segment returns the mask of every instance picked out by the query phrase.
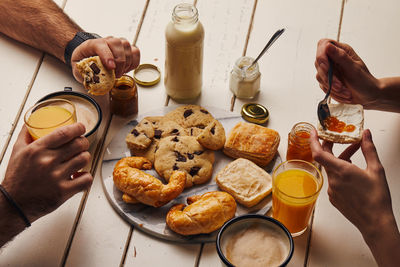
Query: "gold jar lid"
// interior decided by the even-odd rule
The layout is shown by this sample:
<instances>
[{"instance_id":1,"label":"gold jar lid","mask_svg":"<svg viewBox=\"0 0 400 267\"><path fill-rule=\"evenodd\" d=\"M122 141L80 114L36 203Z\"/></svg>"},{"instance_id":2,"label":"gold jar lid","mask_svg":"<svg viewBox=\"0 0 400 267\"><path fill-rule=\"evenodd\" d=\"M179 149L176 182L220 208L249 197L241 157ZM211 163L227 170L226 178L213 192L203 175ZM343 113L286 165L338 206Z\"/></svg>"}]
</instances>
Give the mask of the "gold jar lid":
<instances>
[{"instance_id":1,"label":"gold jar lid","mask_svg":"<svg viewBox=\"0 0 400 267\"><path fill-rule=\"evenodd\" d=\"M136 83L143 86L151 86L156 84L160 81L161 77L161 73L158 67L154 65L150 64L141 64L135 69L133 73L133 77Z\"/></svg>"},{"instance_id":2,"label":"gold jar lid","mask_svg":"<svg viewBox=\"0 0 400 267\"><path fill-rule=\"evenodd\" d=\"M255 103L248 103L243 105L241 112L242 117L246 120L250 122L259 124L263 124L267 122L269 118L269 112L263 105Z\"/></svg>"}]
</instances>

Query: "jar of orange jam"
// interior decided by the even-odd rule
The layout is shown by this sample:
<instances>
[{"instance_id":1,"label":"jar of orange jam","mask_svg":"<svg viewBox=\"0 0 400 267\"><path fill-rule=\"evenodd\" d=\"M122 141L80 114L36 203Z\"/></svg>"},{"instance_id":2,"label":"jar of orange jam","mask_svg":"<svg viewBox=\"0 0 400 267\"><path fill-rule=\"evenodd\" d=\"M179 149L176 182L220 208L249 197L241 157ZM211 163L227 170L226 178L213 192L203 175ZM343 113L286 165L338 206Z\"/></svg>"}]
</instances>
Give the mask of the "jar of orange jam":
<instances>
[{"instance_id":1,"label":"jar of orange jam","mask_svg":"<svg viewBox=\"0 0 400 267\"><path fill-rule=\"evenodd\" d=\"M295 124L291 130L288 136L288 146L286 158L287 160L298 159L306 161L313 163L312 153L310 146L310 133L315 127L309 123L305 122L300 122Z\"/></svg>"}]
</instances>

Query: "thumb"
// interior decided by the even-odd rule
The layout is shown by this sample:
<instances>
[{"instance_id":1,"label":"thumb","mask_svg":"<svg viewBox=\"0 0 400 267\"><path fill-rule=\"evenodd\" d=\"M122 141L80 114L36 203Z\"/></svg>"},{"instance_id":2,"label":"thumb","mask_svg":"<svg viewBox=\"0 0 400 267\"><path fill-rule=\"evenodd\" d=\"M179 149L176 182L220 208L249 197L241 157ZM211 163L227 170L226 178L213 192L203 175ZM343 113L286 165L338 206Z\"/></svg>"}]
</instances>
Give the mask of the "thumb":
<instances>
[{"instance_id":1,"label":"thumb","mask_svg":"<svg viewBox=\"0 0 400 267\"><path fill-rule=\"evenodd\" d=\"M381 165L377 152L376 148L372 140L372 136L370 130L366 129L363 133L361 144L361 148L366 161L367 167L367 169L376 170L381 166Z\"/></svg>"}]
</instances>

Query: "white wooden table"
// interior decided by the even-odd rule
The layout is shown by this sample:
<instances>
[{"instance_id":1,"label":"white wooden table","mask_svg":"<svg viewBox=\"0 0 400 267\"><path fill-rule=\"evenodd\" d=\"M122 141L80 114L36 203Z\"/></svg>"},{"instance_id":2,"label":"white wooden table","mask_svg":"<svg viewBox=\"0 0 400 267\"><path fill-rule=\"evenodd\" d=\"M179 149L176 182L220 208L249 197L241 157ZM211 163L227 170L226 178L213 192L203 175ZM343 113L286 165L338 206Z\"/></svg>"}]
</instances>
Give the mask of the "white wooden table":
<instances>
[{"instance_id":1,"label":"white wooden table","mask_svg":"<svg viewBox=\"0 0 400 267\"><path fill-rule=\"evenodd\" d=\"M218 107L238 114L244 101L238 100L233 102L228 86L229 73L235 60L242 55L256 56L269 38L278 29L284 27L286 31L259 63L262 75L261 92L255 101L266 106L270 112L269 127L278 131L281 135L280 154L284 157L286 153L287 135L293 125L300 121L317 122L316 105L323 95L316 82L314 64L317 41L325 37L336 39L351 44L368 65L371 72L379 77L399 75L400 57L398 46L400 39L400 3L396 0L373 1L319 0L294 1L252 0L195 0L205 31L204 70L202 95L195 104ZM99 137L92 149L93 159L91 170L95 179L89 192L77 194L54 212L40 219L6 246L0 250L0 266L221 266L213 243L186 245L159 240L141 232L123 220L113 209L107 200L101 183L100 170L104 149L118 130L128 120L109 116L108 97L96 97L103 110L104 115ZM21 113L44 95L70 86L77 91L85 92L82 86L74 80L67 67L52 57L0 35L0 89L2 93L0 100L0 173L3 178L13 144L23 122ZM141 49L142 63L151 63L156 65L164 72L164 29L171 16L172 8L181 1L171 0L116 0L112 1L78 0L56 0L60 7L87 31L106 36L111 35L128 38ZM376 266L373 258L357 229L350 223L329 203L325 184L316 207L312 230L295 239L295 250L290 266ZM400 115L374 111L365 111L365 126L371 129L382 162L385 167L396 217L400 222L400 181L397 176L400 171ZM167 100L163 83L150 88L139 88L139 112L143 113L176 103ZM366 166L359 151L352 161L360 166Z\"/></svg>"}]
</instances>

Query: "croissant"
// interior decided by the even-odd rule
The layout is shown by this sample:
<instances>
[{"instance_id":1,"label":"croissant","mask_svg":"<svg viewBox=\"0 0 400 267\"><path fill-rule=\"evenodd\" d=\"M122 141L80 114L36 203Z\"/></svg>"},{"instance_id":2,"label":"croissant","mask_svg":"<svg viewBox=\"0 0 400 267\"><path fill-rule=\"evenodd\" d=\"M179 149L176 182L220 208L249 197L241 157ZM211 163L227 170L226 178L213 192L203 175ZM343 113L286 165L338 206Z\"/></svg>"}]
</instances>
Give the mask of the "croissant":
<instances>
[{"instance_id":1,"label":"croissant","mask_svg":"<svg viewBox=\"0 0 400 267\"><path fill-rule=\"evenodd\" d=\"M142 171L139 169L151 169L152 165L150 161L143 157L127 157L119 160L114 168L113 175L113 180L116 187L124 193L122 197L123 201L130 203L138 203L138 202L155 207L159 207L164 205L179 195L184 189L186 182L186 173L181 171L174 171L172 174L168 184L164 185L161 181L153 176Z\"/></svg>"},{"instance_id":2,"label":"croissant","mask_svg":"<svg viewBox=\"0 0 400 267\"><path fill-rule=\"evenodd\" d=\"M218 229L227 221L235 216L236 208L236 203L233 197L228 193L220 191L215 191L206 193L200 196L192 196L187 199L189 205L185 207L185 204L177 204L172 207L167 214L166 221L167 224L171 230L182 235L192 235L206 233L210 233Z\"/></svg>"}]
</instances>

